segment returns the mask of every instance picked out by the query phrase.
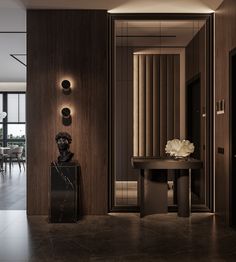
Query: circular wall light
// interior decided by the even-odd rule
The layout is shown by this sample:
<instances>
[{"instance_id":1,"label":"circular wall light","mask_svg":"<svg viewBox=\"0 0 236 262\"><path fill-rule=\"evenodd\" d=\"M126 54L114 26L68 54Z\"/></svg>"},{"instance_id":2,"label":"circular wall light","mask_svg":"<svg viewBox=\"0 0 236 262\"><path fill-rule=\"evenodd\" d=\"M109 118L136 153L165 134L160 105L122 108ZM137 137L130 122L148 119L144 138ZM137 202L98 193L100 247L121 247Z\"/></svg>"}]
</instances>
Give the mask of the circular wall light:
<instances>
[{"instance_id":1,"label":"circular wall light","mask_svg":"<svg viewBox=\"0 0 236 262\"><path fill-rule=\"evenodd\" d=\"M70 94L71 90L71 84L69 80L63 80L61 83L61 84L63 91L64 94Z\"/></svg>"},{"instance_id":2,"label":"circular wall light","mask_svg":"<svg viewBox=\"0 0 236 262\"><path fill-rule=\"evenodd\" d=\"M63 107L61 111L62 117L62 121L63 125L67 126L71 125L72 121L71 112L70 108L66 107L64 107L64 109Z\"/></svg>"},{"instance_id":3,"label":"circular wall light","mask_svg":"<svg viewBox=\"0 0 236 262\"><path fill-rule=\"evenodd\" d=\"M63 117L65 118L69 118L70 116L71 110L68 108L66 107L62 109L61 112Z\"/></svg>"},{"instance_id":4,"label":"circular wall light","mask_svg":"<svg viewBox=\"0 0 236 262\"><path fill-rule=\"evenodd\" d=\"M61 84L62 88L66 90L70 89L71 85L70 81L68 80L63 80Z\"/></svg>"}]
</instances>

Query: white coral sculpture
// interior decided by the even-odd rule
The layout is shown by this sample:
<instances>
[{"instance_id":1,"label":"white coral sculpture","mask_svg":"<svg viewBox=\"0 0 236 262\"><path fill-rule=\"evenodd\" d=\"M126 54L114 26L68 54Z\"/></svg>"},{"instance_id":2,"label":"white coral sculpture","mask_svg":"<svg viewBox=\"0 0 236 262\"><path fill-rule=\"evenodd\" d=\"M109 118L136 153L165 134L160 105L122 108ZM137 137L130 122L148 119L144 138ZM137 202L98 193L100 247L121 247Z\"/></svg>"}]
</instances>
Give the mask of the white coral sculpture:
<instances>
[{"instance_id":1,"label":"white coral sculpture","mask_svg":"<svg viewBox=\"0 0 236 262\"><path fill-rule=\"evenodd\" d=\"M190 155L190 154L194 152L194 148L195 148L193 143L189 143L191 142L188 140L184 140L174 139L168 141L165 148L165 152L171 156L178 157L186 157Z\"/></svg>"}]
</instances>

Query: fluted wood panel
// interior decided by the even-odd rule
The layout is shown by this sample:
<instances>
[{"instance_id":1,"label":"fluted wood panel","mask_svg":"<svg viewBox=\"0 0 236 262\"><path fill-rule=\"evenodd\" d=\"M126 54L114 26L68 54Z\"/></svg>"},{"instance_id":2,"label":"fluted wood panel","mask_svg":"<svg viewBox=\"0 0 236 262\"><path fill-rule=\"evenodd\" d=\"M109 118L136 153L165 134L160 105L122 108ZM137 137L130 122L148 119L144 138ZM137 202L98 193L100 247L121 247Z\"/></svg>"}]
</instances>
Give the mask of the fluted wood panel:
<instances>
[{"instance_id":1,"label":"fluted wood panel","mask_svg":"<svg viewBox=\"0 0 236 262\"><path fill-rule=\"evenodd\" d=\"M180 56L178 55L174 55L174 67L173 65L174 71L174 110L174 136L175 138L179 138L180 136Z\"/></svg>"},{"instance_id":2,"label":"fluted wood panel","mask_svg":"<svg viewBox=\"0 0 236 262\"><path fill-rule=\"evenodd\" d=\"M173 139L174 137L174 75L173 60L174 56L172 55L167 55L167 140Z\"/></svg>"},{"instance_id":3,"label":"fluted wood panel","mask_svg":"<svg viewBox=\"0 0 236 262\"><path fill-rule=\"evenodd\" d=\"M167 93L167 55L161 55L160 60L160 156L165 156L165 147L167 139Z\"/></svg>"},{"instance_id":4,"label":"fluted wood panel","mask_svg":"<svg viewBox=\"0 0 236 262\"><path fill-rule=\"evenodd\" d=\"M139 156L146 156L146 112L145 114L146 108L146 61L145 56L141 55L139 57Z\"/></svg>"},{"instance_id":5,"label":"fluted wood panel","mask_svg":"<svg viewBox=\"0 0 236 262\"><path fill-rule=\"evenodd\" d=\"M146 156L152 156L153 154L153 107L153 60L153 56L149 56L151 55L147 56L146 57Z\"/></svg>"},{"instance_id":6,"label":"fluted wood panel","mask_svg":"<svg viewBox=\"0 0 236 262\"><path fill-rule=\"evenodd\" d=\"M74 158L78 160L81 166L80 191L82 214L106 214L108 199L108 121L107 117L108 95L107 70L108 66L107 47L107 28L108 24L106 11L50 10L28 10L27 15L27 210L29 215L48 215L48 182L50 162L56 159L58 154L55 141L55 135L60 131L69 132L72 136L71 151L75 153ZM72 111L72 126L63 126L60 111L63 106L69 106ZM72 83L72 93L67 96L62 93L60 82L68 78Z\"/></svg>"},{"instance_id":7,"label":"fluted wood panel","mask_svg":"<svg viewBox=\"0 0 236 262\"><path fill-rule=\"evenodd\" d=\"M160 121L160 104L159 106L160 100L160 56L153 56L153 156L160 156L160 129L159 125Z\"/></svg>"},{"instance_id":8,"label":"fluted wood panel","mask_svg":"<svg viewBox=\"0 0 236 262\"><path fill-rule=\"evenodd\" d=\"M134 156L138 156L139 154L139 57L138 55L134 55L133 58L133 154Z\"/></svg>"},{"instance_id":9,"label":"fluted wood panel","mask_svg":"<svg viewBox=\"0 0 236 262\"><path fill-rule=\"evenodd\" d=\"M179 55L150 55L141 54L137 55L134 55L134 101L134 121L134 130L138 127L139 133L134 131L134 154L137 154L137 144L139 147L138 156L165 156L165 146L168 139L179 138L180 130L180 123L179 125L180 116L180 59ZM139 116L136 115L138 111ZM137 124L137 119L139 120Z\"/></svg>"}]
</instances>

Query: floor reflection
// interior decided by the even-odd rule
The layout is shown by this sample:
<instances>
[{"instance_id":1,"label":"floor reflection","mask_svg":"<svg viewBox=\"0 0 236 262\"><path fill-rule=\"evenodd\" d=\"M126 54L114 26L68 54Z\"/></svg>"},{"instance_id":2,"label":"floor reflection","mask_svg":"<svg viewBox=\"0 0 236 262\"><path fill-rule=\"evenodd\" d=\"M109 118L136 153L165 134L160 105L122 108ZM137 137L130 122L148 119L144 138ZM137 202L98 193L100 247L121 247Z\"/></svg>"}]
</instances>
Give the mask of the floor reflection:
<instances>
[{"instance_id":1,"label":"floor reflection","mask_svg":"<svg viewBox=\"0 0 236 262\"><path fill-rule=\"evenodd\" d=\"M85 217L76 224L48 224L46 216L37 216L27 217L25 211L0 211L0 261L116 261L191 261L219 261L234 261L236 258L236 232L230 228L225 226L215 219L214 214L198 213L193 213L190 218L179 218L176 213L171 213L160 215L153 215L140 219L138 213L127 213L119 214L113 213L106 216L89 216Z\"/></svg>"}]
</instances>

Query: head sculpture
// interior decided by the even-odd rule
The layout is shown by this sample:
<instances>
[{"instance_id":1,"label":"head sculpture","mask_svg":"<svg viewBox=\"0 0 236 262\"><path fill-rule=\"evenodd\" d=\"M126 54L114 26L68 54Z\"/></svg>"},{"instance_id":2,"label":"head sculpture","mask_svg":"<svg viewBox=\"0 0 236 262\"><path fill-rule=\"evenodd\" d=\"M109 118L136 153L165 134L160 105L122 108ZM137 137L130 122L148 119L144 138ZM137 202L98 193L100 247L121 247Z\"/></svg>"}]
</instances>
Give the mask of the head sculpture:
<instances>
[{"instance_id":1,"label":"head sculpture","mask_svg":"<svg viewBox=\"0 0 236 262\"><path fill-rule=\"evenodd\" d=\"M67 162L71 161L72 158L74 154L73 153L69 151L70 145L72 141L71 135L66 132L59 132L56 136L55 138L58 148L60 155L58 157L58 161L59 163L63 162Z\"/></svg>"}]
</instances>

